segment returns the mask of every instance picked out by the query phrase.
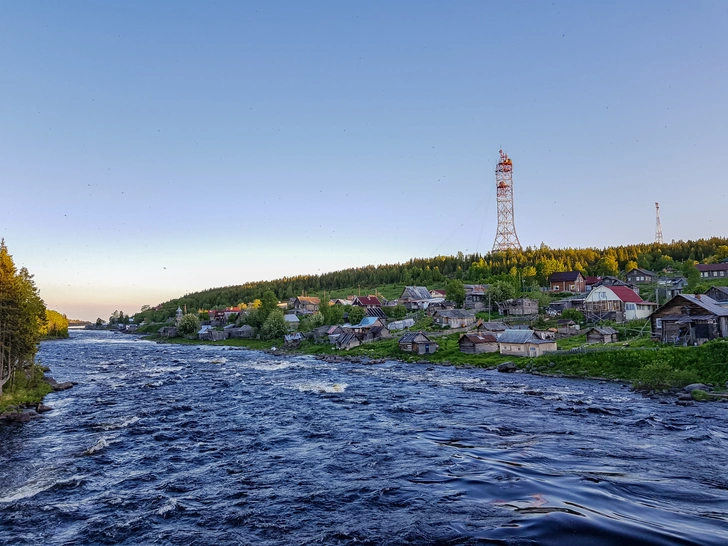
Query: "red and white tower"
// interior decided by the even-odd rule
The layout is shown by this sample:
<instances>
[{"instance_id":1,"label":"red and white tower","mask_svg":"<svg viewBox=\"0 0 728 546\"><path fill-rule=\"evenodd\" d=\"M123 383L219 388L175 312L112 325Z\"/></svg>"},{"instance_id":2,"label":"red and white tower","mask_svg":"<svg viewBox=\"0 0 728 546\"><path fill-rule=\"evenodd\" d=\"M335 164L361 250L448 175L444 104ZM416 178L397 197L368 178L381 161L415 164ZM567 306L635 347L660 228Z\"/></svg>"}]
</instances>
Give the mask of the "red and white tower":
<instances>
[{"instance_id":1,"label":"red and white tower","mask_svg":"<svg viewBox=\"0 0 728 546\"><path fill-rule=\"evenodd\" d=\"M664 243L659 212L659 203L655 201L656 213L656 224L655 239L655 243L662 244Z\"/></svg>"},{"instance_id":2,"label":"red and white tower","mask_svg":"<svg viewBox=\"0 0 728 546\"><path fill-rule=\"evenodd\" d=\"M496 176L497 208L498 222L496 235L492 251L521 250L522 248L517 235L514 222L514 207L513 203L512 160L500 149L500 159L495 171Z\"/></svg>"}]
</instances>

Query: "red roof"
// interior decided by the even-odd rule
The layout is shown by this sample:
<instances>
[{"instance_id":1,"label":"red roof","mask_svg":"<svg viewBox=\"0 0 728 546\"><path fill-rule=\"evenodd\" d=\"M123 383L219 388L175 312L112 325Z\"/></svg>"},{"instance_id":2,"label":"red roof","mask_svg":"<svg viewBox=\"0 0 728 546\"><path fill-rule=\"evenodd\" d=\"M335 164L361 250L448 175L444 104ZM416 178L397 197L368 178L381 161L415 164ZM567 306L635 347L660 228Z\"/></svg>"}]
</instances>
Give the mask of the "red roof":
<instances>
[{"instance_id":1,"label":"red roof","mask_svg":"<svg viewBox=\"0 0 728 546\"><path fill-rule=\"evenodd\" d=\"M593 285L600 281L602 277L596 276L587 276L585 279L585 284L589 285Z\"/></svg>"},{"instance_id":2,"label":"red roof","mask_svg":"<svg viewBox=\"0 0 728 546\"><path fill-rule=\"evenodd\" d=\"M381 306L381 303L379 299L375 296L368 296L364 297L360 296L357 298L361 305L366 306L370 305L373 306Z\"/></svg>"},{"instance_id":3,"label":"red roof","mask_svg":"<svg viewBox=\"0 0 728 546\"><path fill-rule=\"evenodd\" d=\"M700 272L717 271L728 271L728 263L719 263L717 264L697 264L696 267Z\"/></svg>"},{"instance_id":4,"label":"red roof","mask_svg":"<svg viewBox=\"0 0 728 546\"><path fill-rule=\"evenodd\" d=\"M607 287L614 292L620 300L626 303L641 303L645 301L636 293L631 289L625 286L611 286Z\"/></svg>"}]
</instances>

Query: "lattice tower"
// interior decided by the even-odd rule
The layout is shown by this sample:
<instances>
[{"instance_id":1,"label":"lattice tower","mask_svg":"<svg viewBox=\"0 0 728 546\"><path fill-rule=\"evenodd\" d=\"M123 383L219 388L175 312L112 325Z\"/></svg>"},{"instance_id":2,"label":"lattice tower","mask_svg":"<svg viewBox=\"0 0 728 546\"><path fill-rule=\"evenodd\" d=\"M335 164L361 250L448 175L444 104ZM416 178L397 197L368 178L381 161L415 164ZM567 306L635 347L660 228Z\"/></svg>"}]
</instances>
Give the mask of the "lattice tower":
<instances>
[{"instance_id":1,"label":"lattice tower","mask_svg":"<svg viewBox=\"0 0 728 546\"><path fill-rule=\"evenodd\" d=\"M497 231L493 247L493 251L515 250L521 250L522 248L515 229L514 218L513 190L512 173L513 168L512 160L500 149L500 160L496 168L497 213L498 219Z\"/></svg>"},{"instance_id":2,"label":"lattice tower","mask_svg":"<svg viewBox=\"0 0 728 546\"><path fill-rule=\"evenodd\" d=\"M656 213L656 224L655 239L655 243L663 244L663 237L660 218L659 213L659 203L655 201Z\"/></svg>"}]
</instances>

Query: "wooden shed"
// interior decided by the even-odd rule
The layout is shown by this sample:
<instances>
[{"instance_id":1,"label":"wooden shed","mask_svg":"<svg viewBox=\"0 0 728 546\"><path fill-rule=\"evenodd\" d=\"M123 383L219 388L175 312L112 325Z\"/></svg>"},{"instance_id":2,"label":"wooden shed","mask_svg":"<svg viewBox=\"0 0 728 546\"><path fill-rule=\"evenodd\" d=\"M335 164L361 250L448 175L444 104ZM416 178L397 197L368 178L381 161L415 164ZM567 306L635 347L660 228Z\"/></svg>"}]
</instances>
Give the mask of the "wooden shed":
<instances>
[{"instance_id":1,"label":"wooden shed","mask_svg":"<svg viewBox=\"0 0 728 546\"><path fill-rule=\"evenodd\" d=\"M412 352L418 354L431 354L435 352L439 346L421 331L419 332L408 332L402 336L399 341L399 349L406 352Z\"/></svg>"},{"instance_id":2,"label":"wooden shed","mask_svg":"<svg viewBox=\"0 0 728 546\"><path fill-rule=\"evenodd\" d=\"M607 343L618 342L618 332L614 328L608 327L592 327L586 331L586 342L590 344Z\"/></svg>"},{"instance_id":3,"label":"wooden shed","mask_svg":"<svg viewBox=\"0 0 728 546\"><path fill-rule=\"evenodd\" d=\"M484 334L468 333L461 336L458 342L460 351L467 354L475 354L497 352L499 349L497 338L493 335L489 334Z\"/></svg>"},{"instance_id":4,"label":"wooden shed","mask_svg":"<svg viewBox=\"0 0 728 546\"><path fill-rule=\"evenodd\" d=\"M709 340L728 337L728 308L722 306L715 300L705 295L695 294L680 294L673 298L661 307L651 316L652 328L652 336L664 343L673 343L687 345L699 345Z\"/></svg>"}]
</instances>

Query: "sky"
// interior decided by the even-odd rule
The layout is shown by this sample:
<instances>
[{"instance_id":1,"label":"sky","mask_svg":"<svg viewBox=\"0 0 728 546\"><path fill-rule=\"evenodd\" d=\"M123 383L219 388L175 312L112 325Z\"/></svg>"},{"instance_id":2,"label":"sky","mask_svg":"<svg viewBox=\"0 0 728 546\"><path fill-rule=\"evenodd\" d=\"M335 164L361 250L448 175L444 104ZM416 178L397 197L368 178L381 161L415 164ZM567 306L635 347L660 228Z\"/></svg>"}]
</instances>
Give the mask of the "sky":
<instances>
[{"instance_id":1,"label":"sky","mask_svg":"<svg viewBox=\"0 0 728 546\"><path fill-rule=\"evenodd\" d=\"M665 242L728 235L727 133L728 129L728 1L560 2L419 1L128 2L0 0L0 231L16 264L30 270L48 307L79 319L107 318L115 309L128 313L206 288L440 255L491 251L497 226L494 170L502 148L512 157L516 231L523 246L601 247L655 241L655 204L658 200Z\"/></svg>"}]
</instances>

